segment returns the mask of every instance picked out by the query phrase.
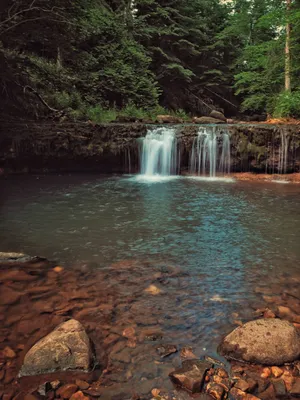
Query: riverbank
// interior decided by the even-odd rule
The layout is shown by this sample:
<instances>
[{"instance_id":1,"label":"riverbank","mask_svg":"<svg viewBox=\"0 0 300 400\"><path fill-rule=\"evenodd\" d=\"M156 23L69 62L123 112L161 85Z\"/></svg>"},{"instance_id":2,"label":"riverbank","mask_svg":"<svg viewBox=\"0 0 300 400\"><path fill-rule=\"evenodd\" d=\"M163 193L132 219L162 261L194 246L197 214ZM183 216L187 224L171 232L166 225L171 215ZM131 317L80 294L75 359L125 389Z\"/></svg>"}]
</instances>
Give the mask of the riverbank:
<instances>
[{"instance_id":1,"label":"riverbank","mask_svg":"<svg viewBox=\"0 0 300 400\"><path fill-rule=\"evenodd\" d=\"M235 173L228 175L231 177L239 181L261 182L265 182L288 183L294 183L299 184L300 182L300 173L284 174L256 174L247 172L243 173L239 173Z\"/></svg>"},{"instance_id":2,"label":"riverbank","mask_svg":"<svg viewBox=\"0 0 300 400\"><path fill-rule=\"evenodd\" d=\"M228 390L235 385L230 398L239 399L243 391L248 392L247 399L276 399L276 389L298 396L297 389L299 385L299 363L275 368L242 364L234 362L230 365L216 353L207 353L205 342L195 343L192 332L199 329L196 314L188 317L192 302L196 299L189 289L191 276L179 267L164 263L159 264L148 261L125 260L100 269L96 266L88 263L62 267L45 259L33 258L22 259L17 255L11 255L9 261L3 253L0 261L1 337L0 390L5 400L26 398L31 400L44 398L51 399L59 397L69 398L76 392L74 399L148 399L152 398L175 399L185 399L190 397L174 387L168 375L181 366L181 362L189 358L211 356L217 360L206 359L215 366L205 380L209 385L207 390L214 399L226 398L227 393L222 380L227 382ZM92 342L94 355L90 372L58 372L17 378L26 354L38 340L50 333L60 324L73 318L81 323ZM222 337L236 326L254 318L278 318L289 321L299 330L300 324L299 273L289 277L283 273L280 285L269 282L256 287L256 300L246 309L233 313L230 321L217 321L208 315L207 324L219 326L216 344L221 342ZM220 305L219 313L225 300L212 294L211 307ZM201 279L201 275L193 274L193 279ZM202 314L205 310L200 306L198 312ZM216 384L224 388L220 392ZM249 387L245 388L245 380Z\"/></svg>"}]
</instances>

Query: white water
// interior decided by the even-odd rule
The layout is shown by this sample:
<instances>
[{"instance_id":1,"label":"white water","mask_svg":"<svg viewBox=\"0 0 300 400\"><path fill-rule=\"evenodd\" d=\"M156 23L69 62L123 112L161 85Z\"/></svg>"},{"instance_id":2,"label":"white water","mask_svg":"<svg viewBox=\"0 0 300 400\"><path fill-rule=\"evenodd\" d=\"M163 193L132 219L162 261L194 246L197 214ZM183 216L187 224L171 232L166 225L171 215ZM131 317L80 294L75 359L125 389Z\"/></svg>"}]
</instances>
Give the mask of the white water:
<instances>
[{"instance_id":1,"label":"white water","mask_svg":"<svg viewBox=\"0 0 300 400\"><path fill-rule=\"evenodd\" d=\"M175 130L171 128L160 127L147 132L146 137L142 139L141 168L141 174L147 177L154 177L158 175L165 176L175 175L177 171L177 163L178 159L177 148L177 142L175 132Z\"/></svg>"},{"instance_id":2,"label":"white water","mask_svg":"<svg viewBox=\"0 0 300 400\"><path fill-rule=\"evenodd\" d=\"M230 138L228 132L220 132L217 127L201 127L199 130L198 137L194 139L190 159L190 173L200 175L205 175L209 174L211 178L215 177L218 172L222 174L230 173L230 166L231 162L230 155ZM220 146L218 146L218 141L222 142L221 153L220 150Z\"/></svg>"},{"instance_id":3,"label":"white water","mask_svg":"<svg viewBox=\"0 0 300 400\"><path fill-rule=\"evenodd\" d=\"M279 150L279 159L278 172L282 174L286 174L287 171L288 155L289 142L286 129L285 128L281 128L280 132L281 134L281 146Z\"/></svg>"}]
</instances>

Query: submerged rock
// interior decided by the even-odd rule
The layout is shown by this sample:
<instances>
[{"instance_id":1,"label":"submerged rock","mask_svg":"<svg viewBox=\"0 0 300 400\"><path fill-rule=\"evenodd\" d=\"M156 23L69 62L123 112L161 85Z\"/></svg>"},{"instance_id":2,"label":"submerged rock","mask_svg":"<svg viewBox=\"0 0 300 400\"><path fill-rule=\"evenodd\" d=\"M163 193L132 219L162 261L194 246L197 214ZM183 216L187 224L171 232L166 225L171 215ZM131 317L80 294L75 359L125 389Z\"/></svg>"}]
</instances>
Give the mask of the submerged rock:
<instances>
[{"instance_id":1,"label":"submerged rock","mask_svg":"<svg viewBox=\"0 0 300 400\"><path fill-rule=\"evenodd\" d=\"M268 365L280 365L286 362L292 362L299 358L300 352L300 338L296 329L291 323L277 319L258 319L260 320L251 321L236 329L228 335L225 338L219 347L219 352L227 358L242 361Z\"/></svg>"},{"instance_id":2,"label":"submerged rock","mask_svg":"<svg viewBox=\"0 0 300 400\"><path fill-rule=\"evenodd\" d=\"M169 376L174 383L184 388L193 393L197 393L201 391L204 383L206 373L212 366L212 364L205 361L195 360L187 360L182 362L182 368L176 370L170 373Z\"/></svg>"},{"instance_id":3,"label":"submerged rock","mask_svg":"<svg viewBox=\"0 0 300 400\"><path fill-rule=\"evenodd\" d=\"M177 352L178 350L176 346L174 345L162 345L158 347L157 346L156 352L162 357L160 358L164 358L172 354Z\"/></svg>"},{"instance_id":4,"label":"submerged rock","mask_svg":"<svg viewBox=\"0 0 300 400\"><path fill-rule=\"evenodd\" d=\"M25 376L36 375L54 372L54 371L77 370L88 371L90 367L92 359L92 352L89 339L82 325L77 321L73 319L61 324L51 333L39 341L30 349L26 355L19 376Z\"/></svg>"}]
</instances>

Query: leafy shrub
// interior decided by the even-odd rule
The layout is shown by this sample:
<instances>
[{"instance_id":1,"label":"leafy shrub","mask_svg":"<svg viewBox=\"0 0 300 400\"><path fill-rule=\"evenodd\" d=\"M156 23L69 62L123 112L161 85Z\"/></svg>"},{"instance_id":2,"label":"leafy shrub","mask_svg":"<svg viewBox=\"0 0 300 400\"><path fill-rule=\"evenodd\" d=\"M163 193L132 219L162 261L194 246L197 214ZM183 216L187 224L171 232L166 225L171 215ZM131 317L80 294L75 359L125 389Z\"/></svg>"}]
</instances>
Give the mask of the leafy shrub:
<instances>
[{"instance_id":1,"label":"leafy shrub","mask_svg":"<svg viewBox=\"0 0 300 400\"><path fill-rule=\"evenodd\" d=\"M148 112L143 109L138 107L132 103L128 103L125 108L120 111L119 114L120 116L133 117L139 119L144 119L148 118Z\"/></svg>"},{"instance_id":2,"label":"leafy shrub","mask_svg":"<svg viewBox=\"0 0 300 400\"><path fill-rule=\"evenodd\" d=\"M100 105L92 107L91 107L87 109L86 114L87 118L96 123L107 123L111 122L115 120L117 116L117 112L114 108L108 109L104 108Z\"/></svg>"},{"instance_id":3,"label":"leafy shrub","mask_svg":"<svg viewBox=\"0 0 300 400\"><path fill-rule=\"evenodd\" d=\"M189 120L190 118L188 114L182 109L178 109L178 110L173 111L172 110L170 114L176 117L183 119L185 121Z\"/></svg>"},{"instance_id":4,"label":"leafy shrub","mask_svg":"<svg viewBox=\"0 0 300 400\"><path fill-rule=\"evenodd\" d=\"M278 118L283 117L290 117L299 118L300 116L300 91L296 91L294 92L284 92L278 95L274 100L274 108L273 113L274 117Z\"/></svg>"}]
</instances>

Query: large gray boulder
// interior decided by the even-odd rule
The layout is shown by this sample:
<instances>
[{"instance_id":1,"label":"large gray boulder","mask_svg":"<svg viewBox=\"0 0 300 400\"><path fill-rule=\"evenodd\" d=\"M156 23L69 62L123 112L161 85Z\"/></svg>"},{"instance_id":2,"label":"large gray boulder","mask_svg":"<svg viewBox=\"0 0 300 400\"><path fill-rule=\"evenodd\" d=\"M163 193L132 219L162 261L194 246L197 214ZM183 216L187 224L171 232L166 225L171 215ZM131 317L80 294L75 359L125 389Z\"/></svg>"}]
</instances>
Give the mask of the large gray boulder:
<instances>
[{"instance_id":1,"label":"large gray boulder","mask_svg":"<svg viewBox=\"0 0 300 400\"><path fill-rule=\"evenodd\" d=\"M56 329L36 343L27 353L20 371L19 376L27 376L43 374L58 371L75 370L88 371L91 365L92 359L92 351L89 339L82 325L77 321L73 319L59 325Z\"/></svg>"},{"instance_id":2,"label":"large gray boulder","mask_svg":"<svg viewBox=\"0 0 300 400\"><path fill-rule=\"evenodd\" d=\"M236 329L225 337L219 348L219 352L227 358L242 361L267 365L280 365L286 362L292 362L298 359L300 355L300 337L294 325L286 321L271 318L273 319L262 319L251 321Z\"/></svg>"}]
</instances>

